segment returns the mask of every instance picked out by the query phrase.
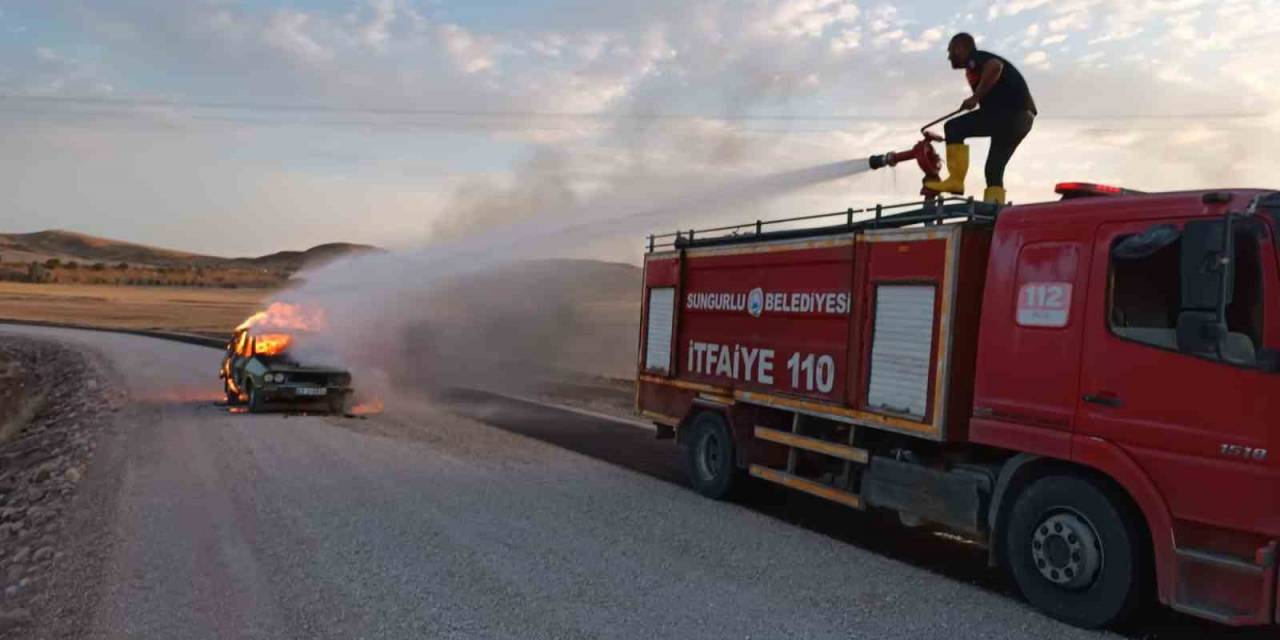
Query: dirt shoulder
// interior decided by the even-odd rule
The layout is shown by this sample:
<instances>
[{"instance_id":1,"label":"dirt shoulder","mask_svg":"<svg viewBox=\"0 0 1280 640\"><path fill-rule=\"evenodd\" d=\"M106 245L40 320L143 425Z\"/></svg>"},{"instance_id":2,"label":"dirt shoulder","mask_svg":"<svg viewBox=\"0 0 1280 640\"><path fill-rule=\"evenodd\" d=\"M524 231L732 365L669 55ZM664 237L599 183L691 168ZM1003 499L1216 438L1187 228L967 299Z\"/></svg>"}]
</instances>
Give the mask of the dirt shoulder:
<instances>
[{"instance_id":1,"label":"dirt shoulder","mask_svg":"<svg viewBox=\"0 0 1280 640\"><path fill-rule=\"evenodd\" d=\"M122 396L111 389L108 368L98 357L53 342L0 334L0 638L31 637L49 603L55 567L68 562L64 528L99 437L111 423L111 414L123 404Z\"/></svg>"}]
</instances>

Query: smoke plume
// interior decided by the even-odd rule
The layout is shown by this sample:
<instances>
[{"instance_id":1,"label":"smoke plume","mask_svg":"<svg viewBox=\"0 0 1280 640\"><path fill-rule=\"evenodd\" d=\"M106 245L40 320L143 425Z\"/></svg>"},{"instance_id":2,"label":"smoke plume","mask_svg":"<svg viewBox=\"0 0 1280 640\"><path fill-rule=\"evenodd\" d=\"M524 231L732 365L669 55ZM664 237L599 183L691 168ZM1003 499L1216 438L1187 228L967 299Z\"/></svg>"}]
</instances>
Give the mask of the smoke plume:
<instances>
[{"instance_id":1,"label":"smoke plume","mask_svg":"<svg viewBox=\"0 0 1280 640\"><path fill-rule=\"evenodd\" d=\"M535 188L528 191L527 213L484 225L484 232L466 232L465 218L455 220L447 239L414 251L354 256L304 274L304 283L279 295L281 301L323 308L329 325L312 350L301 344L299 355L350 368L358 379L356 386L380 395L388 393L391 380L433 387L482 384L500 388L516 388L537 378L567 369L600 375L626 375L628 364L634 361L638 312L622 300L640 300L636 269L620 265L614 274L586 282L574 280L583 263L548 259L603 239L627 236L637 238L656 229L687 227L690 220L742 206L751 205L812 185L868 171L865 159L742 178L657 186L644 193L611 193L576 199L569 190ZM512 199L496 210L483 206L484 198L476 198L474 208L460 210L478 217L511 208ZM614 308L586 312L599 302ZM618 202L627 202L635 208L619 209ZM534 209L541 204L557 210Z\"/></svg>"}]
</instances>

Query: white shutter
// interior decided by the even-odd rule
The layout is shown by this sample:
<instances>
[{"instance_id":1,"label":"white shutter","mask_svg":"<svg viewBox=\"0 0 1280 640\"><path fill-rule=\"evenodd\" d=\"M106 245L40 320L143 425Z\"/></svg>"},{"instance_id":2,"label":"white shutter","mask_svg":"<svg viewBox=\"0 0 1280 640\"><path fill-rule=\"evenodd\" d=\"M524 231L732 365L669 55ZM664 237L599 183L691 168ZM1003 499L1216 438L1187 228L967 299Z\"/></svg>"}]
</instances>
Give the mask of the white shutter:
<instances>
[{"instance_id":1,"label":"white shutter","mask_svg":"<svg viewBox=\"0 0 1280 640\"><path fill-rule=\"evenodd\" d=\"M646 332L645 370L658 372L669 373L671 368L671 347L674 312L674 288L650 288L648 306L648 316Z\"/></svg>"},{"instance_id":2,"label":"white shutter","mask_svg":"<svg viewBox=\"0 0 1280 640\"><path fill-rule=\"evenodd\" d=\"M923 419L927 411L930 364L933 343L935 287L914 285L879 285L876 291L875 317L868 399L869 406Z\"/></svg>"}]
</instances>

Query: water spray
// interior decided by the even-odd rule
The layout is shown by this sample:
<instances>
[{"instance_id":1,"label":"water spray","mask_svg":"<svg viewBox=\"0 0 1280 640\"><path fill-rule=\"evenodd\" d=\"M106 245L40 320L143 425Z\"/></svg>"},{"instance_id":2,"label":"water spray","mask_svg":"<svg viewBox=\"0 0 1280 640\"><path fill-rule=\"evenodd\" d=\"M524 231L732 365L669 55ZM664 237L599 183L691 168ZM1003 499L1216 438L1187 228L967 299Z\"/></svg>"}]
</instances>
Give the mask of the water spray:
<instances>
[{"instance_id":1,"label":"water spray","mask_svg":"<svg viewBox=\"0 0 1280 640\"><path fill-rule=\"evenodd\" d=\"M945 139L941 136L927 129L964 111L956 110L923 126L920 130L922 137L914 146L907 150L871 156L868 160L869 168L873 170L895 166L901 162L915 160L924 174L920 193L928 199L941 195L923 186L924 182L939 180L943 162L932 144Z\"/></svg>"}]
</instances>

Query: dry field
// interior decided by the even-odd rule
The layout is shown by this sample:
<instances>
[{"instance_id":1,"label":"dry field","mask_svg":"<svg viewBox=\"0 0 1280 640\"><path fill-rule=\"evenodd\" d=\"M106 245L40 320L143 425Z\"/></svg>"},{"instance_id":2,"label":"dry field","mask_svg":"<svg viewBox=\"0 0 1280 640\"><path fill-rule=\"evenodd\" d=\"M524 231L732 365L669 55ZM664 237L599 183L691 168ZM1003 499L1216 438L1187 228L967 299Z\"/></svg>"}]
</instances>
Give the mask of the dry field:
<instances>
[{"instance_id":1,"label":"dry field","mask_svg":"<svg viewBox=\"0 0 1280 640\"><path fill-rule=\"evenodd\" d=\"M46 284L0 282L0 319L50 321L111 328L154 329L224 336L256 310L274 290L268 289L212 289L208 288Z\"/></svg>"}]
</instances>

